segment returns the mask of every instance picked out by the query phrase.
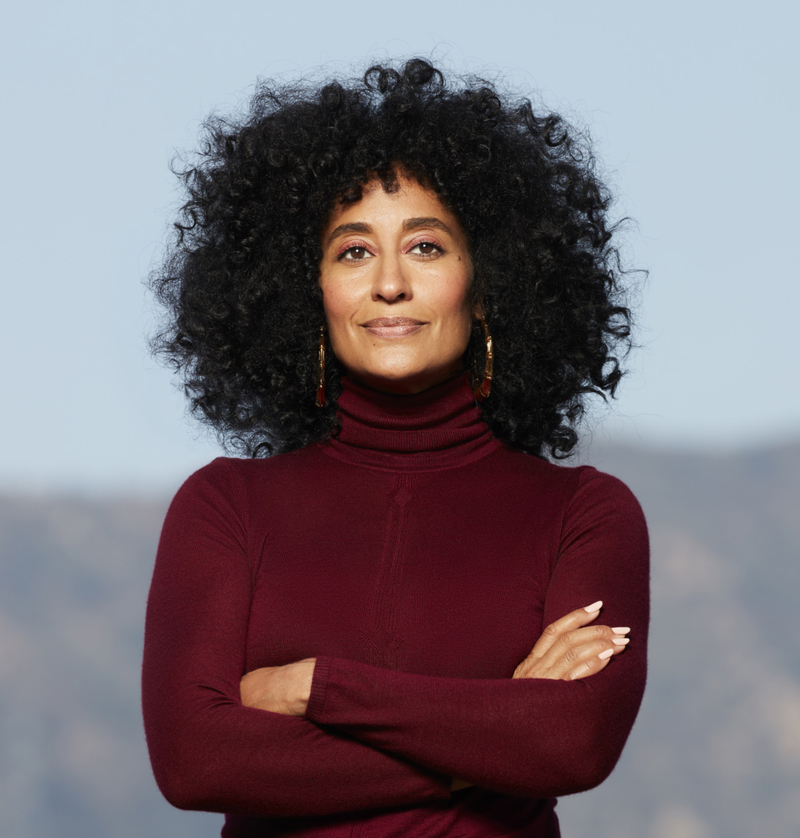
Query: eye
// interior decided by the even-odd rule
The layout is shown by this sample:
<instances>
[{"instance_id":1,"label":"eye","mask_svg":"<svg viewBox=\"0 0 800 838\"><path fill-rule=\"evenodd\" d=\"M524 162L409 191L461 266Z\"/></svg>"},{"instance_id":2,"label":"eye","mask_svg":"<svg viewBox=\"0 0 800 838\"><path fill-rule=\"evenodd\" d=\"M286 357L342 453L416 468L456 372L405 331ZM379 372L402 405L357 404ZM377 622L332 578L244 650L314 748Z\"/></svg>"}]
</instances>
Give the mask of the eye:
<instances>
[{"instance_id":1,"label":"eye","mask_svg":"<svg viewBox=\"0 0 800 838\"><path fill-rule=\"evenodd\" d=\"M352 245L338 254L337 259L340 261L346 261L359 262L371 257L372 255L364 245Z\"/></svg>"},{"instance_id":2,"label":"eye","mask_svg":"<svg viewBox=\"0 0 800 838\"><path fill-rule=\"evenodd\" d=\"M431 241L425 240L414 244L407 252L427 258L434 257L443 253L443 249L437 244Z\"/></svg>"}]
</instances>

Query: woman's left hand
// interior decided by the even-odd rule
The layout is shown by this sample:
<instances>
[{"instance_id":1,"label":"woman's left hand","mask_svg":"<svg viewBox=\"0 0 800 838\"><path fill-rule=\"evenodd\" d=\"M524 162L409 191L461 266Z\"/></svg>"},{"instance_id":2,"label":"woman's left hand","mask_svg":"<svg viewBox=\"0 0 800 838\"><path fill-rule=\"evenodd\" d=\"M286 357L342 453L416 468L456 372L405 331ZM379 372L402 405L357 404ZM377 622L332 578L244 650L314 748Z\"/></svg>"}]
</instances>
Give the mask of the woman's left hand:
<instances>
[{"instance_id":1,"label":"woman's left hand","mask_svg":"<svg viewBox=\"0 0 800 838\"><path fill-rule=\"evenodd\" d=\"M512 678L537 678L561 680L574 680L586 678L604 669L612 656L622 653L629 641L626 636L631 630L627 627L612 628L602 625L588 626L600 613L601 601L590 606L574 610L546 627L530 654L517 667Z\"/></svg>"},{"instance_id":2,"label":"woman's left hand","mask_svg":"<svg viewBox=\"0 0 800 838\"><path fill-rule=\"evenodd\" d=\"M247 673L240 681L240 695L242 705L285 715L304 716L309 699L316 658L308 658L282 666L259 668Z\"/></svg>"}]
</instances>

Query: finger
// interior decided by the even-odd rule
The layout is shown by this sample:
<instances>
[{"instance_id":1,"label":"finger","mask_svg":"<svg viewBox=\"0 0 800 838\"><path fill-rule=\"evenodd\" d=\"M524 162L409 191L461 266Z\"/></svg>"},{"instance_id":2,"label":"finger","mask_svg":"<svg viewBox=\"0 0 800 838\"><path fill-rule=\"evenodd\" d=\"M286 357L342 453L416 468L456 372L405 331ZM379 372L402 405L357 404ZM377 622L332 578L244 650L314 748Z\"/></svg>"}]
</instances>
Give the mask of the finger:
<instances>
[{"instance_id":1,"label":"finger","mask_svg":"<svg viewBox=\"0 0 800 838\"><path fill-rule=\"evenodd\" d=\"M564 680L576 680L588 677L602 671L616 655L622 653L625 649L625 645L619 646L608 649L596 656L592 656L583 661L566 675Z\"/></svg>"},{"instance_id":2,"label":"finger","mask_svg":"<svg viewBox=\"0 0 800 838\"><path fill-rule=\"evenodd\" d=\"M528 658L516 668L513 678L538 677L560 679L566 677L573 669L584 661L607 650L622 651L630 640L621 633L629 631L627 627L611 628L607 626L589 626L563 634L541 659L535 660Z\"/></svg>"},{"instance_id":3,"label":"finger","mask_svg":"<svg viewBox=\"0 0 800 838\"><path fill-rule=\"evenodd\" d=\"M589 672L593 671L597 659L605 662L613 656L622 652L629 641L626 637L613 639L605 638L599 640L571 647L559 658L547 667L548 677L559 679L572 680L572 676L576 671L581 672L589 664Z\"/></svg>"},{"instance_id":4,"label":"finger","mask_svg":"<svg viewBox=\"0 0 800 838\"><path fill-rule=\"evenodd\" d=\"M629 628L619 629L611 629L606 626L585 626L596 617L603 602L597 602L590 606L571 612L548 626L545 630L532 651L516 668L512 678L539 677L551 677L543 673L564 655L571 646L597 639L612 637L628 632Z\"/></svg>"},{"instance_id":5,"label":"finger","mask_svg":"<svg viewBox=\"0 0 800 838\"><path fill-rule=\"evenodd\" d=\"M563 633L585 626L597 617L602 606L602 601L598 601L588 606L574 610L546 627L528 657L535 659L543 657Z\"/></svg>"},{"instance_id":6,"label":"finger","mask_svg":"<svg viewBox=\"0 0 800 838\"><path fill-rule=\"evenodd\" d=\"M575 657L575 650L588 644L610 641L625 640L623 633L630 630L626 628L613 628L603 625L591 625L562 633L554 642L550 648L541 658L542 665L551 666L566 656L570 660ZM595 647L598 653L608 648L608 644ZM624 642L613 645L627 645Z\"/></svg>"}]
</instances>

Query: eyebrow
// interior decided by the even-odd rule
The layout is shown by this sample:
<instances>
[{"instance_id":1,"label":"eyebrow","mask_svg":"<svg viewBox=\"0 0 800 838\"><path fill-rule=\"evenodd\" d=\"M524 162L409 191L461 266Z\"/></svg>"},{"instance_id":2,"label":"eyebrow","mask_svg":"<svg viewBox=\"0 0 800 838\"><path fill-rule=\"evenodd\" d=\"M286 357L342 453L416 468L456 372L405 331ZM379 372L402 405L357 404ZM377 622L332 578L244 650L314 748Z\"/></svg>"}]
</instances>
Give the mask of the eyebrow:
<instances>
[{"instance_id":1,"label":"eyebrow","mask_svg":"<svg viewBox=\"0 0 800 838\"><path fill-rule=\"evenodd\" d=\"M351 223L347 223L337 226L332 232L328 239L328 246L337 237L350 233L359 233L368 234L372 232L371 226L362 222L353 222Z\"/></svg>"},{"instance_id":2,"label":"eyebrow","mask_svg":"<svg viewBox=\"0 0 800 838\"><path fill-rule=\"evenodd\" d=\"M417 217L404 220L402 225L403 231L407 231L424 227L431 227L442 230L451 236L453 235L449 227L442 221L435 217ZM352 222L340 225L335 228L329 236L327 244L330 245L335 238L351 233L357 233L368 234L373 232L372 228L369 224L362 222Z\"/></svg>"},{"instance_id":3,"label":"eyebrow","mask_svg":"<svg viewBox=\"0 0 800 838\"><path fill-rule=\"evenodd\" d=\"M418 217L407 219L403 222L403 230L407 231L423 227L432 227L443 231L452 236L450 228L442 221L435 217Z\"/></svg>"}]
</instances>

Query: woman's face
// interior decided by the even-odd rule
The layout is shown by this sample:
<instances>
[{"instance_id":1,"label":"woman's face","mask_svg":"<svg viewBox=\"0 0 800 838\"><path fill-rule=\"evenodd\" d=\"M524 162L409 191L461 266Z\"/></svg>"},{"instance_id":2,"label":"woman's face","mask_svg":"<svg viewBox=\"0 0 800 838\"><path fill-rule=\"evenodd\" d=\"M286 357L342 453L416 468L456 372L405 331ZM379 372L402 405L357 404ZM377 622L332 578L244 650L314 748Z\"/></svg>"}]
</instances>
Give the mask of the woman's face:
<instances>
[{"instance_id":1,"label":"woman's face","mask_svg":"<svg viewBox=\"0 0 800 838\"><path fill-rule=\"evenodd\" d=\"M462 368L475 311L470 302L472 265L466 236L457 219L443 205L436 195L415 181L398 174L398 191L388 194L377 179L364 186L362 200L335 208L322 235L323 256L320 267L320 280L331 345L336 356L350 374L376 389L397 393L418 393L448 378Z\"/></svg>"}]
</instances>

